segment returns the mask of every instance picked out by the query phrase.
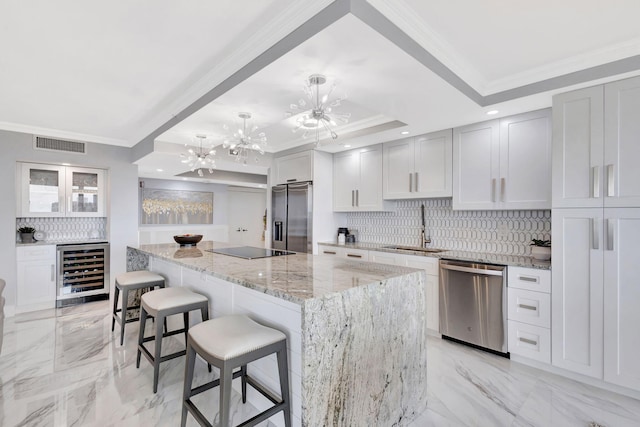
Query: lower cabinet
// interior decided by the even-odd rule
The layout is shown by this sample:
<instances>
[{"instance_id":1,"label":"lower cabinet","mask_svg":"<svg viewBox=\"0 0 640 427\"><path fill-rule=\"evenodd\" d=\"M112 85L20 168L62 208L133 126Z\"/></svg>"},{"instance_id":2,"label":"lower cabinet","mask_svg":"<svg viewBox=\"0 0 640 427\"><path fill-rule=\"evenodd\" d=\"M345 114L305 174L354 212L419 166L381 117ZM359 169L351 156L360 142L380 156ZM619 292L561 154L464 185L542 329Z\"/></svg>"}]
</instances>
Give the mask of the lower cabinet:
<instances>
[{"instance_id":1,"label":"lower cabinet","mask_svg":"<svg viewBox=\"0 0 640 427\"><path fill-rule=\"evenodd\" d=\"M341 258L363 261L369 261L369 251L367 250L344 247L340 247L320 245L319 250L319 255L331 256L335 256Z\"/></svg>"},{"instance_id":2,"label":"lower cabinet","mask_svg":"<svg viewBox=\"0 0 640 427\"><path fill-rule=\"evenodd\" d=\"M35 245L33 246L20 246L16 248L17 266L17 289L16 312L25 312L46 309L55 307L56 295L56 245Z\"/></svg>"},{"instance_id":3,"label":"lower cabinet","mask_svg":"<svg viewBox=\"0 0 640 427\"><path fill-rule=\"evenodd\" d=\"M551 274L549 270L543 270L518 267L508 267L507 291L508 307L507 311L508 323L508 351L512 354L536 360L545 363L551 363L551 298L550 294L551 284Z\"/></svg>"}]
</instances>

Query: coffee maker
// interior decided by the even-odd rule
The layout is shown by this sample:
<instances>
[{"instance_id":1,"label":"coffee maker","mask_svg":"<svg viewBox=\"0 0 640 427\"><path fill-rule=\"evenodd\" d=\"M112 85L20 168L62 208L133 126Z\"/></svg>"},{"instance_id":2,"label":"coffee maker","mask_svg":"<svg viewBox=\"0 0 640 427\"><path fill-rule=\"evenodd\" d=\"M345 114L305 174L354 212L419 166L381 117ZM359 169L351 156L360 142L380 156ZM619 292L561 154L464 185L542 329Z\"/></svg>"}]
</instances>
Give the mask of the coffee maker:
<instances>
[{"instance_id":1,"label":"coffee maker","mask_svg":"<svg viewBox=\"0 0 640 427\"><path fill-rule=\"evenodd\" d=\"M344 227L340 227L339 229L338 227L338 233L337 238L338 244L344 244L347 240L347 236L349 235L349 231L348 228Z\"/></svg>"}]
</instances>

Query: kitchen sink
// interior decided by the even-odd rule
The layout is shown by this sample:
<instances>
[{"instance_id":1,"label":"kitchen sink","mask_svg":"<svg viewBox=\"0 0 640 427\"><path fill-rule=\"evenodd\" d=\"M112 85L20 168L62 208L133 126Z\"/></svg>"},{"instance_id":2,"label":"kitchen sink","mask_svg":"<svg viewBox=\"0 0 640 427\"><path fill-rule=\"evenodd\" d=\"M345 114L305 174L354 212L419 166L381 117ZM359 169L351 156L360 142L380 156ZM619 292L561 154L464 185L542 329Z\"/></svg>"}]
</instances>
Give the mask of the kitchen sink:
<instances>
[{"instance_id":1,"label":"kitchen sink","mask_svg":"<svg viewBox=\"0 0 640 427\"><path fill-rule=\"evenodd\" d=\"M383 246L383 248L388 249L402 250L419 252L428 253L438 253L446 251L443 249L429 248L425 248L410 246L390 245L388 246Z\"/></svg>"}]
</instances>

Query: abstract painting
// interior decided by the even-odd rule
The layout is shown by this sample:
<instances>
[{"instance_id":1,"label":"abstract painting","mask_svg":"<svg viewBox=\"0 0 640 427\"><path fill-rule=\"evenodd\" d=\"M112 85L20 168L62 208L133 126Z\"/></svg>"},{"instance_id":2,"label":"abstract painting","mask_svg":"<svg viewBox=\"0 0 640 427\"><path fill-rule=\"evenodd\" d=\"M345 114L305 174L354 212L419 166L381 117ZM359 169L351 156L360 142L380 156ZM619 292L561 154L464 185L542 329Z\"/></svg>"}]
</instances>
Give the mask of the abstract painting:
<instances>
[{"instance_id":1,"label":"abstract painting","mask_svg":"<svg viewBox=\"0 0 640 427\"><path fill-rule=\"evenodd\" d=\"M140 216L140 224L166 225L171 224L213 224L213 192L207 192L159 189L151 189L143 188L142 193Z\"/></svg>"}]
</instances>

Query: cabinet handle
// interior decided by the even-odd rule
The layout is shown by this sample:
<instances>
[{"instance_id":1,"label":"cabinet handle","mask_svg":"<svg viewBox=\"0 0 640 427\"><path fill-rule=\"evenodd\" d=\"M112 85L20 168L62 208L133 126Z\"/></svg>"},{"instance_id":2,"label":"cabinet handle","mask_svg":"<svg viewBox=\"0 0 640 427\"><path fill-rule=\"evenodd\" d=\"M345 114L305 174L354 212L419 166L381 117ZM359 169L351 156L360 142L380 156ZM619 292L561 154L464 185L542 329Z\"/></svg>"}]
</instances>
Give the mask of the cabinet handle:
<instances>
[{"instance_id":1,"label":"cabinet handle","mask_svg":"<svg viewBox=\"0 0 640 427\"><path fill-rule=\"evenodd\" d=\"M599 193L600 185L600 168L599 166L596 166L592 167L592 197L594 198L598 198L600 197Z\"/></svg>"},{"instance_id":2,"label":"cabinet handle","mask_svg":"<svg viewBox=\"0 0 640 427\"><path fill-rule=\"evenodd\" d=\"M336 252L334 251L323 251L324 254L336 255Z\"/></svg>"},{"instance_id":3,"label":"cabinet handle","mask_svg":"<svg viewBox=\"0 0 640 427\"><path fill-rule=\"evenodd\" d=\"M518 337L519 341L529 344L534 345L538 345L538 342L533 340L522 337Z\"/></svg>"},{"instance_id":4,"label":"cabinet handle","mask_svg":"<svg viewBox=\"0 0 640 427\"><path fill-rule=\"evenodd\" d=\"M51 264L51 279L50 279L53 283L55 276L55 264Z\"/></svg>"},{"instance_id":5,"label":"cabinet handle","mask_svg":"<svg viewBox=\"0 0 640 427\"><path fill-rule=\"evenodd\" d=\"M606 238L607 250L612 251L614 250L614 237L613 222L611 219L607 219L606 222L606 226L607 234Z\"/></svg>"},{"instance_id":6,"label":"cabinet handle","mask_svg":"<svg viewBox=\"0 0 640 427\"><path fill-rule=\"evenodd\" d=\"M410 173L409 174L409 192L413 192L413 180L412 175L414 174Z\"/></svg>"},{"instance_id":7,"label":"cabinet handle","mask_svg":"<svg viewBox=\"0 0 640 427\"><path fill-rule=\"evenodd\" d=\"M496 178L492 179L492 183L491 198L492 202L496 202Z\"/></svg>"},{"instance_id":8,"label":"cabinet handle","mask_svg":"<svg viewBox=\"0 0 640 427\"><path fill-rule=\"evenodd\" d=\"M539 279L537 277L519 276L518 275L518 280L530 282L538 283Z\"/></svg>"},{"instance_id":9,"label":"cabinet handle","mask_svg":"<svg viewBox=\"0 0 640 427\"><path fill-rule=\"evenodd\" d=\"M597 250L599 249L599 235L598 228L597 219L593 218L591 219L590 219L592 227L592 233L591 237L592 243L592 249Z\"/></svg>"},{"instance_id":10,"label":"cabinet handle","mask_svg":"<svg viewBox=\"0 0 640 427\"><path fill-rule=\"evenodd\" d=\"M614 197L615 195L615 185L614 170L614 166L613 164L609 164L608 166L607 164L607 196L610 197Z\"/></svg>"},{"instance_id":11,"label":"cabinet handle","mask_svg":"<svg viewBox=\"0 0 640 427\"><path fill-rule=\"evenodd\" d=\"M502 177L504 178L501 178L500 188L501 200L503 203L505 200L505 196L506 182L506 178Z\"/></svg>"},{"instance_id":12,"label":"cabinet handle","mask_svg":"<svg viewBox=\"0 0 640 427\"><path fill-rule=\"evenodd\" d=\"M535 306L524 304L518 304L518 307L528 310L537 311L537 307Z\"/></svg>"},{"instance_id":13,"label":"cabinet handle","mask_svg":"<svg viewBox=\"0 0 640 427\"><path fill-rule=\"evenodd\" d=\"M419 192L419 183L418 172L415 172L415 191L418 192Z\"/></svg>"},{"instance_id":14,"label":"cabinet handle","mask_svg":"<svg viewBox=\"0 0 640 427\"><path fill-rule=\"evenodd\" d=\"M352 190L352 207L355 206L355 190Z\"/></svg>"},{"instance_id":15,"label":"cabinet handle","mask_svg":"<svg viewBox=\"0 0 640 427\"><path fill-rule=\"evenodd\" d=\"M362 255L352 254L347 254L347 257L360 258L362 258Z\"/></svg>"},{"instance_id":16,"label":"cabinet handle","mask_svg":"<svg viewBox=\"0 0 640 427\"><path fill-rule=\"evenodd\" d=\"M287 179L286 182L294 182L298 180L295 178L291 179Z\"/></svg>"},{"instance_id":17,"label":"cabinet handle","mask_svg":"<svg viewBox=\"0 0 640 427\"><path fill-rule=\"evenodd\" d=\"M356 206L359 206L359 190L355 190L356 198Z\"/></svg>"}]
</instances>

